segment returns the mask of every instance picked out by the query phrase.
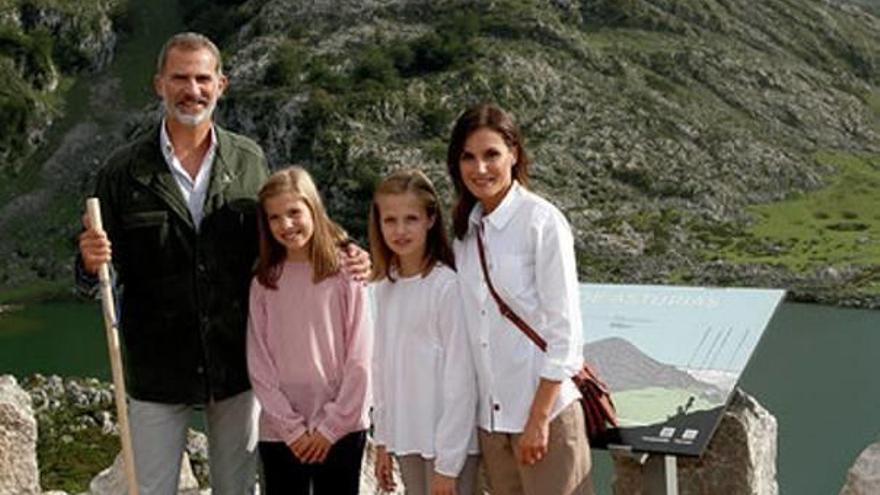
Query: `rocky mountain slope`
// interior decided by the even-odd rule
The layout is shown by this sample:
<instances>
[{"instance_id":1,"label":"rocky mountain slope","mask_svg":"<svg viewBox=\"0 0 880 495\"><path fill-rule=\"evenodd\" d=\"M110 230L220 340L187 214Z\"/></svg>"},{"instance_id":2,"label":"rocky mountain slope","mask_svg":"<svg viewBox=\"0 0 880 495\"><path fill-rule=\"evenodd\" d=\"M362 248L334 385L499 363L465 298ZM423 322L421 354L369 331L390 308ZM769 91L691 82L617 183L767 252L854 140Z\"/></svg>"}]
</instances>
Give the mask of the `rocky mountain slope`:
<instances>
[{"instance_id":1,"label":"rocky mountain slope","mask_svg":"<svg viewBox=\"0 0 880 495\"><path fill-rule=\"evenodd\" d=\"M748 232L758 218L749 206L799 197L832 185L846 165L821 156L822 151L860 157L871 178L871 197L878 193L878 83L880 79L880 19L846 3L789 1L753 2L729 0L462 2L377 1L371 2L299 2L274 0L243 3L238 13L249 21L227 42L234 85L223 111L224 121L259 138L275 165L300 160L315 169L335 210L356 233L363 232L364 202L376 177L397 166L423 166L445 187L444 145L449 123L468 103L492 99L519 116L535 161L533 188L549 196L566 212L575 229L582 277L591 281L762 285L792 287L801 298L876 303L876 250L859 260L825 259L805 244L792 246ZM799 265L774 263L772 255L788 249L805 253ZM862 231L861 243L876 243L880 232L873 222ZM877 205L866 204L854 214L877 218Z\"/></svg>"},{"instance_id":2,"label":"rocky mountain slope","mask_svg":"<svg viewBox=\"0 0 880 495\"><path fill-rule=\"evenodd\" d=\"M123 18L125 0L88 0L75 2L67 0L0 0L0 116L0 170L22 167L39 146L45 143L45 133L56 117L63 113L63 101L60 95L65 85L65 78L86 72L101 70L112 58L118 35L113 29L114 21L118 29Z\"/></svg>"},{"instance_id":3,"label":"rocky mountain slope","mask_svg":"<svg viewBox=\"0 0 880 495\"><path fill-rule=\"evenodd\" d=\"M275 167L295 161L309 166L322 186L332 212L355 236L362 236L372 184L388 170L403 166L422 166L448 195L450 187L445 175L445 142L450 124L465 105L489 99L511 110L522 123L534 164L532 188L552 199L566 213L575 230L581 278L595 282L668 283L777 286L793 289L796 299L880 307L880 211L875 200L880 190L880 18L853 3L808 0L543 0L475 2L402 0L332 1L259 0L211 2L188 0L187 22L222 42L232 86L220 108L220 122L259 140ZM17 235L5 228L0 255L13 254L0 279L13 286L39 278L66 278L64 262L50 263L58 251L35 245L15 251L7 240ZM78 219L55 220L51 242L69 244ZM70 179L87 191L94 166L88 176ZM124 130L147 129L149 119ZM840 192L842 199L827 201L828 194Z\"/></svg>"}]
</instances>

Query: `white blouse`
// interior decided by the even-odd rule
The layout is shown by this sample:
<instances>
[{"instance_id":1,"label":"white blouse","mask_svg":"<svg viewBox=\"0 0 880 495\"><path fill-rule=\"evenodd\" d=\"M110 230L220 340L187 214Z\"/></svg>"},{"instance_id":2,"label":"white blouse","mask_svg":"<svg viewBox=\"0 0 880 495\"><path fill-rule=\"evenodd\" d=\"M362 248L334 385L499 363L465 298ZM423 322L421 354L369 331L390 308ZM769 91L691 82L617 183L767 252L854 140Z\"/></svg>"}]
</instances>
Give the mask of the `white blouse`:
<instances>
[{"instance_id":1,"label":"white blouse","mask_svg":"<svg viewBox=\"0 0 880 495\"><path fill-rule=\"evenodd\" d=\"M570 226L560 211L550 203L514 182L504 199L489 215L484 216L479 202L471 212L469 229L463 240L455 239L454 248L465 317L476 367L479 387L478 425L486 431L523 432L540 378L563 382L551 412L551 418L581 396L570 378L582 365L582 329L575 255ZM547 342L547 354L543 352L500 312L485 283L478 252L476 230L482 224L483 238L489 272L493 285L503 300Z\"/></svg>"},{"instance_id":2,"label":"white blouse","mask_svg":"<svg viewBox=\"0 0 880 495\"><path fill-rule=\"evenodd\" d=\"M418 454L425 458L435 458L435 472L456 477L463 466L467 454L478 453L476 437L477 384L470 348L461 314L461 307L455 272L443 265L437 264L426 277L396 278L395 283L385 279L374 286L376 310L373 371L374 387L374 436L377 443L396 455Z\"/></svg>"}]
</instances>

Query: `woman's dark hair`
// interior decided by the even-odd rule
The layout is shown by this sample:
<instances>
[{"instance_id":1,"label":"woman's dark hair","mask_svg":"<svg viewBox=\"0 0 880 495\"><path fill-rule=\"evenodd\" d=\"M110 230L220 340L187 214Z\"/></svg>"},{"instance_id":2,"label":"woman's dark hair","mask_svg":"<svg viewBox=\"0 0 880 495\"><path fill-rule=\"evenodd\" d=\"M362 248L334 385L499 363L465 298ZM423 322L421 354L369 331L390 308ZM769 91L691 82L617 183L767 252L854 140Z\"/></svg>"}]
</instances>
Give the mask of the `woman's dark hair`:
<instances>
[{"instance_id":1,"label":"woman's dark hair","mask_svg":"<svg viewBox=\"0 0 880 495\"><path fill-rule=\"evenodd\" d=\"M507 145L518 157L512 169L512 177L524 186L528 184L528 161L520 131L513 119L506 111L491 103L482 103L469 108L457 119L451 134L447 156L447 168L454 185L457 196L453 211L453 230L456 237L462 240L468 229L468 219L477 199L467 188L463 182L460 169L460 160L466 140L471 134L479 129L487 128L499 133Z\"/></svg>"}]
</instances>

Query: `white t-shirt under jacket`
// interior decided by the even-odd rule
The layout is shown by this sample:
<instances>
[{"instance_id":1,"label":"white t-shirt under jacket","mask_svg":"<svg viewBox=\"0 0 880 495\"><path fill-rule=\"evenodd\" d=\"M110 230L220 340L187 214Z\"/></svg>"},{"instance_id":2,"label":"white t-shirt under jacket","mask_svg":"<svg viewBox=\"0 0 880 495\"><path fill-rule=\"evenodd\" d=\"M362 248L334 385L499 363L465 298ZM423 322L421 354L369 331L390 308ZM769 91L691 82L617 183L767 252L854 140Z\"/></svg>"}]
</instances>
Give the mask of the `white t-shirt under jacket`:
<instances>
[{"instance_id":1,"label":"white t-shirt under jacket","mask_svg":"<svg viewBox=\"0 0 880 495\"><path fill-rule=\"evenodd\" d=\"M562 382L560 393L551 411L551 418L581 396L570 378L582 365L582 324L574 247L570 226L560 211L552 204L515 182L497 208L484 217L481 204L477 203L471 213L469 230L463 240L455 240L454 249L464 311L475 362L479 386L479 426L485 430L514 433L523 432L540 377ZM493 285L503 300L547 342L547 354L543 352L500 312L485 283L478 252L476 230L482 225L488 268Z\"/></svg>"},{"instance_id":2,"label":"white t-shirt under jacket","mask_svg":"<svg viewBox=\"0 0 880 495\"><path fill-rule=\"evenodd\" d=\"M426 277L395 278L395 283L384 279L374 287L376 310L373 374L374 380L374 435L377 443L396 455L418 454L427 459L435 458L434 471L449 476L457 476L463 465L467 454L477 454L476 430L477 386L470 348L461 314L461 307L455 272L439 263Z\"/></svg>"}]
</instances>

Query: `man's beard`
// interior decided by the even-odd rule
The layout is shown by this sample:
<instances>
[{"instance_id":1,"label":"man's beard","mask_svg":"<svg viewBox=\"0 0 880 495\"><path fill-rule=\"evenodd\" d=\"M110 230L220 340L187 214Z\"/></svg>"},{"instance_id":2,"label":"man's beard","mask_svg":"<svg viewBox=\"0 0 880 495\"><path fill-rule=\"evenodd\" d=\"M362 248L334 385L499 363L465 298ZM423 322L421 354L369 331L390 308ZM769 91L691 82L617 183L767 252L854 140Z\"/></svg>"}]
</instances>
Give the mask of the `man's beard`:
<instances>
[{"instance_id":1,"label":"man's beard","mask_svg":"<svg viewBox=\"0 0 880 495\"><path fill-rule=\"evenodd\" d=\"M178 109L176 105L171 102L167 99L164 99L164 105L167 113L173 116L176 121L186 126L194 127L210 119L216 107L217 99L207 100L201 99L198 101L206 103L205 109L200 112L195 114L185 113Z\"/></svg>"}]
</instances>

